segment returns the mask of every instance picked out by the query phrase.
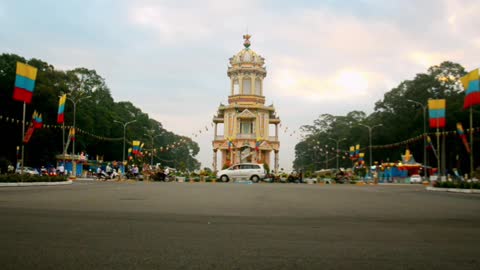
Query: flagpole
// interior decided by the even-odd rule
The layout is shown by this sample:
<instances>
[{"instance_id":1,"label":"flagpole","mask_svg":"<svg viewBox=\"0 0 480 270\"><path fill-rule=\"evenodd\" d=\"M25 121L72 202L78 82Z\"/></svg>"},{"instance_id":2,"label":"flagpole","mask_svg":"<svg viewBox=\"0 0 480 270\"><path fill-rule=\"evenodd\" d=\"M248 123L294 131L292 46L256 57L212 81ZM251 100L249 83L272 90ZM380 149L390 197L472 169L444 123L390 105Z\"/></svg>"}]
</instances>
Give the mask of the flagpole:
<instances>
[{"instance_id":1,"label":"flagpole","mask_svg":"<svg viewBox=\"0 0 480 270\"><path fill-rule=\"evenodd\" d=\"M26 103L24 100L23 105L23 113L22 130L22 140L21 157L21 174L23 174L24 168L24 145L25 127L26 109Z\"/></svg>"},{"instance_id":2,"label":"flagpole","mask_svg":"<svg viewBox=\"0 0 480 270\"><path fill-rule=\"evenodd\" d=\"M437 124L436 134L437 140L437 172L437 177L440 177L441 172L440 163L440 134L439 129ZM437 181L439 180L441 179L437 179Z\"/></svg>"},{"instance_id":3,"label":"flagpole","mask_svg":"<svg viewBox=\"0 0 480 270\"><path fill-rule=\"evenodd\" d=\"M473 149L473 110L471 106L470 108L470 127L469 131L470 135L470 179L473 179L474 168Z\"/></svg>"},{"instance_id":4,"label":"flagpole","mask_svg":"<svg viewBox=\"0 0 480 270\"><path fill-rule=\"evenodd\" d=\"M65 136L65 121L63 121L62 126L62 138L63 154L63 167L65 170L66 154L66 150L65 145L66 147Z\"/></svg>"}]
</instances>

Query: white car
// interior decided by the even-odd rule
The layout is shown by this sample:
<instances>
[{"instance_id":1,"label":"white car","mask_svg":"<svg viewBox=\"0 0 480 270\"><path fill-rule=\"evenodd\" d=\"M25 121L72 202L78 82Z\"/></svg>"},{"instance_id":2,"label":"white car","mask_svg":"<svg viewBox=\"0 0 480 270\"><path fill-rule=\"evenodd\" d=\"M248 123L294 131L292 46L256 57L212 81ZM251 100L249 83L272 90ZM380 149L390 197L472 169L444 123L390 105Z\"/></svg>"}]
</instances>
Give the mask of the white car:
<instances>
[{"instance_id":1,"label":"white car","mask_svg":"<svg viewBox=\"0 0 480 270\"><path fill-rule=\"evenodd\" d=\"M37 169L30 167L28 167L24 166L23 168L23 172L24 174L35 175L39 175L39 173ZM21 168L17 168L16 171L17 174L20 174L21 172Z\"/></svg>"},{"instance_id":2,"label":"white car","mask_svg":"<svg viewBox=\"0 0 480 270\"><path fill-rule=\"evenodd\" d=\"M266 173L263 164L247 163L237 164L232 166L227 169L223 170L217 172L217 177L220 181L225 182L237 180L252 180L253 182L257 182L260 180L265 178Z\"/></svg>"},{"instance_id":3,"label":"white car","mask_svg":"<svg viewBox=\"0 0 480 270\"><path fill-rule=\"evenodd\" d=\"M416 174L412 175L410 177L410 183L422 183L422 177L420 175Z\"/></svg>"}]
</instances>

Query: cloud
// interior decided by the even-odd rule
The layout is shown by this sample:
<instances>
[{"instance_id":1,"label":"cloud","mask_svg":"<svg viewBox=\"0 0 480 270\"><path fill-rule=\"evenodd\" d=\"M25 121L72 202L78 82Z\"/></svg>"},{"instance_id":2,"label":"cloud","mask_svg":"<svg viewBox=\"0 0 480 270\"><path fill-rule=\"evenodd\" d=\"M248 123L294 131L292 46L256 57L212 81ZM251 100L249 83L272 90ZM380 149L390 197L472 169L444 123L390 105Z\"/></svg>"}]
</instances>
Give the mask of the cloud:
<instances>
[{"instance_id":1,"label":"cloud","mask_svg":"<svg viewBox=\"0 0 480 270\"><path fill-rule=\"evenodd\" d=\"M134 7L131 12L129 18L132 23L143 27L147 30L151 31L159 36L163 40L169 42L176 42L188 40L195 40L205 38L211 35L211 29L201 23L194 24L196 10L181 10L159 5L151 5L149 6Z\"/></svg>"},{"instance_id":2,"label":"cloud","mask_svg":"<svg viewBox=\"0 0 480 270\"><path fill-rule=\"evenodd\" d=\"M274 103L284 125L293 130L310 123L322 113L341 115L353 110L372 111L375 102L394 86L431 66L445 60L455 61L472 70L480 64L478 29L475 19L480 12L480 4L474 0L427 0L412 4L408 1L390 1L387 5L384 1L368 0L354 3L337 1L298 2L294 1L224 1L220 0L198 1L167 1L139 0L134 1L114 1L98 3L91 1L39 4L29 11L21 22L16 20L19 14L25 11L19 1L0 5L0 20L6 24L0 36L3 51L44 59L58 68L67 69L83 66L97 70L106 80L116 101L128 100L173 131L187 136L208 124L219 103L226 101L229 91L229 79L226 74L228 58L242 49L242 37L247 27L252 35L252 49L266 58L267 73L264 86L267 103ZM281 135L281 167L289 168L294 157L294 147L299 138L288 133ZM196 139L201 147L199 158L205 167L211 164L211 135L204 134ZM22 42L25 36L35 39L35 43Z\"/></svg>"},{"instance_id":3,"label":"cloud","mask_svg":"<svg viewBox=\"0 0 480 270\"><path fill-rule=\"evenodd\" d=\"M135 1L129 6L128 19L130 23L141 28L152 32L161 42L176 43L190 41L206 40L213 37L218 32L226 29L233 30L240 22L238 17L232 16L226 21L225 14L252 13L255 9L255 1L242 1L230 2L215 0L208 0L201 3L186 1L179 1L174 4L168 3L164 1L160 2L156 1Z\"/></svg>"}]
</instances>

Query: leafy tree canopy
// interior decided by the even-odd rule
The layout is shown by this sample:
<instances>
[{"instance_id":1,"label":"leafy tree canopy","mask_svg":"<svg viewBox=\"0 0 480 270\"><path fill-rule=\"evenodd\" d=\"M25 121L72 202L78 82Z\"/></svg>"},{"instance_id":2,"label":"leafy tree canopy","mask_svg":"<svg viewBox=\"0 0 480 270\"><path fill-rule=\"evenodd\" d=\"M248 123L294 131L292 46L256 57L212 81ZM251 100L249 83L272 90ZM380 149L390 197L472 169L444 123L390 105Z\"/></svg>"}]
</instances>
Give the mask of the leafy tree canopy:
<instances>
[{"instance_id":1,"label":"leafy tree canopy","mask_svg":"<svg viewBox=\"0 0 480 270\"><path fill-rule=\"evenodd\" d=\"M35 90L31 104L27 106L26 116L28 121L34 110L42 113L44 125L56 125L59 96L66 93L68 97L65 108L65 125L73 125L73 118L74 102L76 106L76 127L97 137L77 133L76 152L84 151L91 157L102 156L104 161L122 160L123 140L123 125L117 122L128 122L134 120L126 129L127 149L131 140L140 140L145 143L144 148L146 152L154 153L153 157L154 164L159 163L165 166L191 170L200 169L200 164L195 158L199 151L199 145L190 138L180 136L163 128L162 124L149 116L141 110L128 101L115 102L107 85L104 78L95 71L84 68L77 68L65 71L57 70L51 65L41 60L33 58L29 60L14 54L1 54L0 59L0 114L4 117L0 122L0 127L3 132L3 139L0 143L0 159L7 159L13 163L16 159L16 148L21 142L21 123L14 123L5 121L5 117L22 120L23 103L12 100L17 61L26 63L38 68ZM25 164L31 166L38 166L56 163L55 156L62 153L62 131L58 128L44 128L36 131L30 142L26 145ZM150 163L150 157L148 153L143 162ZM116 138L116 140L104 140L98 138ZM167 152L166 146L170 146Z\"/></svg>"}]
</instances>

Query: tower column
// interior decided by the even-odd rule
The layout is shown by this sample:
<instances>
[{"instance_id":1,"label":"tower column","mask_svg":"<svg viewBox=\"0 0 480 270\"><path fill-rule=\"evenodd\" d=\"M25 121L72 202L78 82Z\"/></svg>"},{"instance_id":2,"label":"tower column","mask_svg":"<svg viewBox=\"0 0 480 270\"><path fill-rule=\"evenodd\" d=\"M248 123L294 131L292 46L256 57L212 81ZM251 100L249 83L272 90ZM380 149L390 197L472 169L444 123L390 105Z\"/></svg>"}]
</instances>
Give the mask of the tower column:
<instances>
[{"instance_id":1,"label":"tower column","mask_svg":"<svg viewBox=\"0 0 480 270\"><path fill-rule=\"evenodd\" d=\"M234 95L234 84L235 78L232 78L231 81L231 95Z\"/></svg>"},{"instance_id":2,"label":"tower column","mask_svg":"<svg viewBox=\"0 0 480 270\"><path fill-rule=\"evenodd\" d=\"M214 149L213 152L213 170L214 172L217 171L217 151L218 153L217 149Z\"/></svg>"},{"instance_id":3,"label":"tower column","mask_svg":"<svg viewBox=\"0 0 480 270\"><path fill-rule=\"evenodd\" d=\"M278 141L278 124L275 124L275 136Z\"/></svg>"},{"instance_id":4,"label":"tower column","mask_svg":"<svg viewBox=\"0 0 480 270\"><path fill-rule=\"evenodd\" d=\"M249 94L254 95L255 95L255 75L251 75L250 77L251 81L251 93Z\"/></svg>"},{"instance_id":5,"label":"tower column","mask_svg":"<svg viewBox=\"0 0 480 270\"><path fill-rule=\"evenodd\" d=\"M217 135L217 123L215 123L214 130L214 134L215 138L213 139L216 139Z\"/></svg>"},{"instance_id":6,"label":"tower column","mask_svg":"<svg viewBox=\"0 0 480 270\"><path fill-rule=\"evenodd\" d=\"M259 78L260 82L260 95L263 96L263 77L261 77Z\"/></svg>"},{"instance_id":7,"label":"tower column","mask_svg":"<svg viewBox=\"0 0 480 270\"><path fill-rule=\"evenodd\" d=\"M274 152L274 171L276 175L278 173L279 161L279 152L280 151L276 150Z\"/></svg>"},{"instance_id":8,"label":"tower column","mask_svg":"<svg viewBox=\"0 0 480 270\"><path fill-rule=\"evenodd\" d=\"M239 75L241 76L238 76L239 86L239 91L242 96L243 94L243 75Z\"/></svg>"}]
</instances>

